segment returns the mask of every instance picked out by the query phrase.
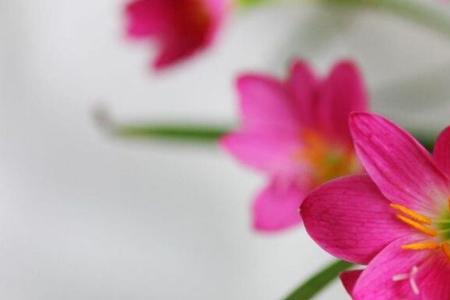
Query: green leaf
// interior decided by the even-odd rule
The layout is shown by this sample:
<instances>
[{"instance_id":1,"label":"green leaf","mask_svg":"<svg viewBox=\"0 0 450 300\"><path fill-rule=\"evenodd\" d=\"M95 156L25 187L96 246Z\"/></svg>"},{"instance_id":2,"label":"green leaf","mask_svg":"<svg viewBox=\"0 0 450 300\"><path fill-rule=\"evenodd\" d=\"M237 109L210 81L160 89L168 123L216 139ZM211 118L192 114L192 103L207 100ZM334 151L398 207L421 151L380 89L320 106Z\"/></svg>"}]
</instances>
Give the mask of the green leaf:
<instances>
[{"instance_id":1,"label":"green leaf","mask_svg":"<svg viewBox=\"0 0 450 300\"><path fill-rule=\"evenodd\" d=\"M311 277L297 288L288 296L284 300L306 300L311 299L321 291L328 285L338 277L340 273L352 267L352 264L344 261L337 261L328 265L323 269Z\"/></svg>"}]
</instances>

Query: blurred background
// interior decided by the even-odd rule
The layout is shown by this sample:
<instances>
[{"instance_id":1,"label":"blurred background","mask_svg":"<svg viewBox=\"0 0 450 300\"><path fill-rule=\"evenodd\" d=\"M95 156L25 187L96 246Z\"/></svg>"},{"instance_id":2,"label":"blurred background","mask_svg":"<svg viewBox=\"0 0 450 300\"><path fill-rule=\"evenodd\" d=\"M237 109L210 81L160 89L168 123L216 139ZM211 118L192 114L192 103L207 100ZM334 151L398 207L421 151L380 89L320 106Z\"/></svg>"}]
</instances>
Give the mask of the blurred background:
<instances>
[{"instance_id":1,"label":"blurred background","mask_svg":"<svg viewBox=\"0 0 450 300\"><path fill-rule=\"evenodd\" d=\"M101 299L280 299L331 259L299 228L271 236L256 234L250 227L249 201L265 179L239 166L214 145L204 146L122 140L106 135L93 121L93 110L101 104L118 120L144 120L199 121L231 125L235 122L236 98L232 82L237 73L248 70L269 72L283 76L290 58L297 56L309 59L323 73L337 58L350 57L359 63L372 96L374 109L411 128L418 128L434 134L450 122L450 38L393 16L367 11L341 10L291 3L264 6L239 12L229 19L215 46L202 55L166 72L156 74L148 68L153 52L145 42L138 45L125 41L123 11L124 0L75 1L65 0L0 0L0 298L10 300ZM338 282L320 295L318 299L347 299L343 289Z\"/></svg>"}]
</instances>

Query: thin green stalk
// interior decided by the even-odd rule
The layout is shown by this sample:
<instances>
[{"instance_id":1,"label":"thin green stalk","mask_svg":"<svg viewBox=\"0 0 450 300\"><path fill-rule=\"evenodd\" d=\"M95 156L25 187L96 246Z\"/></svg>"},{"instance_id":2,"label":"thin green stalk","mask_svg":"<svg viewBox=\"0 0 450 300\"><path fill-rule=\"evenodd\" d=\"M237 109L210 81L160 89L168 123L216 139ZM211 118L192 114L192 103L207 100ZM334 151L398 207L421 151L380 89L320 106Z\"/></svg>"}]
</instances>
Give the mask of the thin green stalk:
<instances>
[{"instance_id":1,"label":"thin green stalk","mask_svg":"<svg viewBox=\"0 0 450 300\"><path fill-rule=\"evenodd\" d=\"M108 117L96 117L100 126L112 134L120 137L137 139L160 140L167 140L189 142L199 142L216 143L224 135L232 131L232 127L214 125L203 123L171 123L167 122L159 123L124 123L114 122ZM428 133L424 133L416 131L412 131L417 140L426 148L430 151L432 151L435 139L434 135Z\"/></svg>"},{"instance_id":2,"label":"thin green stalk","mask_svg":"<svg viewBox=\"0 0 450 300\"><path fill-rule=\"evenodd\" d=\"M339 274L353 266L352 264L347 262L341 261L337 261L328 265L323 269L311 277L297 288L283 300L306 300L311 299L315 296L339 276Z\"/></svg>"},{"instance_id":3,"label":"thin green stalk","mask_svg":"<svg viewBox=\"0 0 450 300\"><path fill-rule=\"evenodd\" d=\"M224 127L203 125L199 124L151 124L135 124L117 125L112 129L112 133L119 136L127 138L146 139L160 139L176 141L207 142L216 143L220 138L230 130Z\"/></svg>"}]
</instances>

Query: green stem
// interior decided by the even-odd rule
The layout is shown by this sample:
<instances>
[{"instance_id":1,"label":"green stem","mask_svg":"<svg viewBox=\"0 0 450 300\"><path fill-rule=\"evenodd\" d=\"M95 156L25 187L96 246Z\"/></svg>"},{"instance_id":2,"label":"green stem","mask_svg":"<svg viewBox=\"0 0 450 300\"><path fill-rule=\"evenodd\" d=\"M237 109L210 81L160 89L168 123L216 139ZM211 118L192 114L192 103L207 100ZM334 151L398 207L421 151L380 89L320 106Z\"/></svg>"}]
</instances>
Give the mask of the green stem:
<instances>
[{"instance_id":1,"label":"green stem","mask_svg":"<svg viewBox=\"0 0 450 300\"><path fill-rule=\"evenodd\" d=\"M112 133L121 137L143 139L160 139L177 141L208 142L216 143L218 139L229 131L227 128L216 126L211 126L199 124L179 124L175 125L171 124L152 124L136 124L118 125L113 128Z\"/></svg>"},{"instance_id":2,"label":"green stem","mask_svg":"<svg viewBox=\"0 0 450 300\"><path fill-rule=\"evenodd\" d=\"M216 143L224 135L232 131L232 127L223 126L219 126L203 123L170 123L166 122L160 123L122 123L113 121L107 114L101 112L96 114L97 123L111 134L125 138L180 141L189 142L201 142ZM435 136L430 134L417 131L412 131L417 140L426 148L432 152Z\"/></svg>"},{"instance_id":3,"label":"green stem","mask_svg":"<svg viewBox=\"0 0 450 300\"><path fill-rule=\"evenodd\" d=\"M283 300L306 300L311 299L338 277L340 273L352 267L352 264L347 262L341 261L337 261L328 265L323 269L311 277L297 288Z\"/></svg>"}]
</instances>

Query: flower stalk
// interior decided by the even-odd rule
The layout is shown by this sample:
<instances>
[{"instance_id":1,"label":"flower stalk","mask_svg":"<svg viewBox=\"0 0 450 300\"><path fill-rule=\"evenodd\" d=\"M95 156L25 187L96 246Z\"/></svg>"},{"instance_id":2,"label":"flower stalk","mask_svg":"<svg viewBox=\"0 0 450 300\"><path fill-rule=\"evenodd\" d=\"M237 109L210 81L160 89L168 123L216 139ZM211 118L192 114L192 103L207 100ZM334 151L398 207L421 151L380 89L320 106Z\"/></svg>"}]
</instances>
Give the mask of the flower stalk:
<instances>
[{"instance_id":1,"label":"flower stalk","mask_svg":"<svg viewBox=\"0 0 450 300\"><path fill-rule=\"evenodd\" d=\"M307 280L286 297L285 300L306 300L311 299L332 282L339 276L339 274L353 266L352 264L344 261L336 261L331 263L314 275Z\"/></svg>"}]
</instances>

